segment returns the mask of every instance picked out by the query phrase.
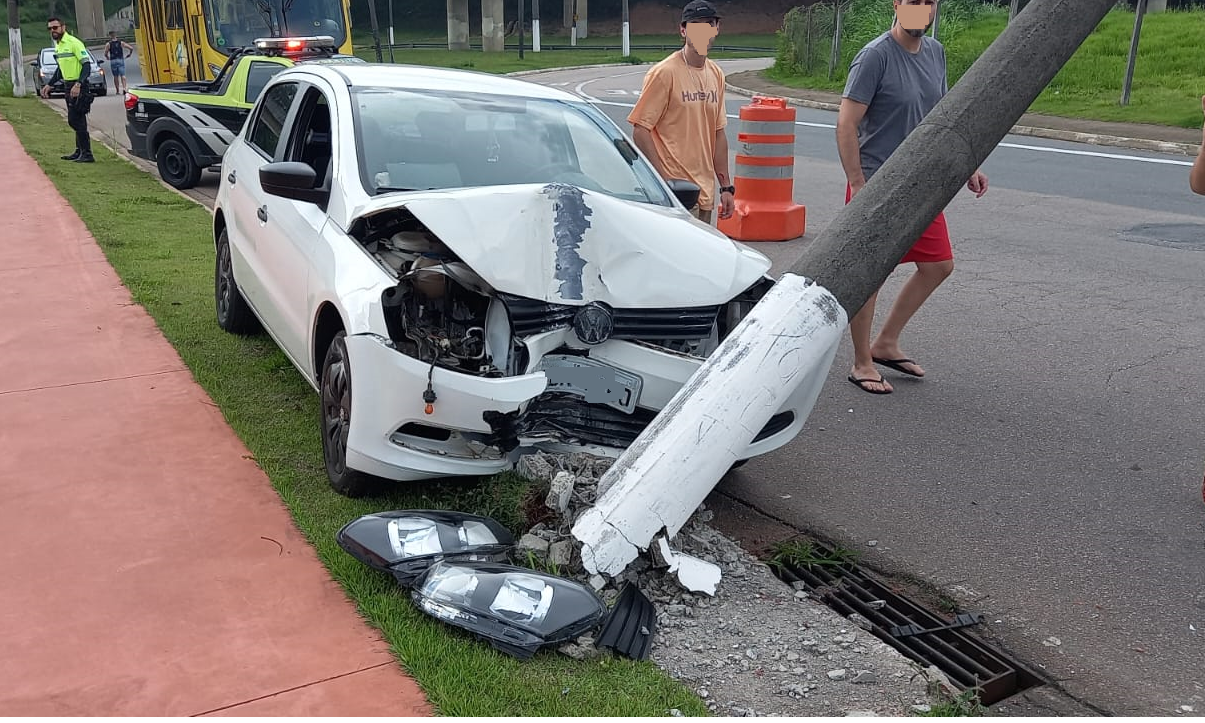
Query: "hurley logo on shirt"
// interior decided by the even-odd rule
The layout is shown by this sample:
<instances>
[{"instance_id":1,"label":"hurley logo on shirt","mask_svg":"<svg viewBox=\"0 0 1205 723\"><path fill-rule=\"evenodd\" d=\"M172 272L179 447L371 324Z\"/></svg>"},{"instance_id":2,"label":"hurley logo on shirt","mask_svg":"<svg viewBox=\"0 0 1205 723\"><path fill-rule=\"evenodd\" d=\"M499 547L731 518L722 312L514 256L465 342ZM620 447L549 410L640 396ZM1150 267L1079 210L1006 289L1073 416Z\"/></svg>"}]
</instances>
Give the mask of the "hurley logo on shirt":
<instances>
[{"instance_id":1,"label":"hurley logo on shirt","mask_svg":"<svg viewBox=\"0 0 1205 723\"><path fill-rule=\"evenodd\" d=\"M718 95L716 91L682 91L682 98L683 102L703 102L718 103Z\"/></svg>"}]
</instances>

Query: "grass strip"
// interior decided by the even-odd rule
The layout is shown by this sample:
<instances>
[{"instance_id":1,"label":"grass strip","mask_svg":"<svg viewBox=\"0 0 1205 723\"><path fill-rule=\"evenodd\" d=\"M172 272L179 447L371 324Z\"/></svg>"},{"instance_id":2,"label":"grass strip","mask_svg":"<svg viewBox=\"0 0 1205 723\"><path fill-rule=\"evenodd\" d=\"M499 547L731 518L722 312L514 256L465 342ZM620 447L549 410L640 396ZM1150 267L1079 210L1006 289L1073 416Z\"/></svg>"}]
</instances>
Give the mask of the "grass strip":
<instances>
[{"instance_id":1,"label":"grass strip","mask_svg":"<svg viewBox=\"0 0 1205 723\"><path fill-rule=\"evenodd\" d=\"M1144 123L1198 129L1201 124L1201 96L1205 94L1200 53L1205 10L1163 12L1144 16L1129 105L1120 105L1135 13L1122 8L1111 10L1027 110L1036 113L1093 120ZM842 91L851 61L864 44L891 27L891 6L874 0L855 0L843 25L841 61L830 80L826 64L814 64L810 74L791 61L793 49L805 41L782 36L776 66L764 72L766 78L790 87ZM1007 27L1008 9L983 5L970 0L953 0L949 6L943 1L938 35L946 50L950 85L954 85ZM827 49L832 37L824 35L818 44Z\"/></svg>"},{"instance_id":2,"label":"grass strip","mask_svg":"<svg viewBox=\"0 0 1205 723\"><path fill-rule=\"evenodd\" d=\"M73 136L60 114L31 98L1 97L0 115L13 126L23 145L83 220L137 303L144 307L263 469L318 556L370 624L380 629L403 667L415 678L441 716L660 716L675 707L687 715L708 715L702 701L651 663L606 657L588 663L545 652L528 661L517 661L419 612L392 579L363 567L338 547L333 536L342 525L361 514L390 509L417 508L453 509L493 516L517 534L525 526L520 507L530 483L510 473L476 483L459 482L399 483L394 494L372 500L351 500L335 494L327 484L321 453L318 398L268 336L242 338L222 332L215 322L213 299L213 248L210 211L171 191L100 144L95 144L96 165L64 164L58 157L73 145Z\"/></svg>"},{"instance_id":3,"label":"grass strip","mask_svg":"<svg viewBox=\"0 0 1205 723\"><path fill-rule=\"evenodd\" d=\"M479 50L454 51L445 49L407 48L394 48L393 63L453 68L492 73L507 73L528 70L540 70L589 65L614 64L640 65L659 61L673 51L641 51L643 55L622 56L620 52L600 49L558 50L535 53L526 50L523 59L519 59L516 51L485 53ZM768 53L744 52L712 52L708 57L714 60L743 58L766 57ZM370 62L376 62L376 49L357 47L354 54ZM382 62L390 62L390 51L382 46Z\"/></svg>"}]
</instances>

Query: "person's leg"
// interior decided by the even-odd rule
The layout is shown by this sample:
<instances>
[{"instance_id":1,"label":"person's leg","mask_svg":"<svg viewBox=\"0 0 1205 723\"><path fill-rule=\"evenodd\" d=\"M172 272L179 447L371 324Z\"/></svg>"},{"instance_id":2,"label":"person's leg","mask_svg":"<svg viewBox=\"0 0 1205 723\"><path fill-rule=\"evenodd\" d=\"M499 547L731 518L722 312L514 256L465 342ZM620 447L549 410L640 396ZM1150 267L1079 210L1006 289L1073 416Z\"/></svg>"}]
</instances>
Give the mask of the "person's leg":
<instances>
[{"instance_id":1,"label":"person's leg","mask_svg":"<svg viewBox=\"0 0 1205 723\"><path fill-rule=\"evenodd\" d=\"M925 376L924 369L910 360L900 347L900 337L905 326L929 297L954 270L954 261L944 214L939 214L920 240L900 263L916 262L917 271L905 283L893 305L883 326L870 349L872 357L880 363L891 361L891 366L904 373L919 377Z\"/></svg>"},{"instance_id":2,"label":"person's leg","mask_svg":"<svg viewBox=\"0 0 1205 723\"><path fill-rule=\"evenodd\" d=\"M68 118L69 125L75 130L78 153L77 162L90 162L93 158L87 124L87 112L81 107L88 101L81 96L69 111Z\"/></svg>"},{"instance_id":3,"label":"person's leg","mask_svg":"<svg viewBox=\"0 0 1205 723\"><path fill-rule=\"evenodd\" d=\"M65 102L68 110L67 119L68 124L71 129L76 132L76 144L74 152L68 155L63 155L61 159L73 161L80 157L81 151L79 144L78 121L78 114L75 103L70 96L70 86L66 84L67 92Z\"/></svg>"},{"instance_id":4,"label":"person's leg","mask_svg":"<svg viewBox=\"0 0 1205 723\"><path fill-rule=\"evenodd\" d=\"M850 376L852 381L866 391L874 393L889 393L893 391L892 387L878 371L872 357L870 339L877 296L877 290L850 321L849 325L854 351L854 362Z\"/></svg>"}]
</instances>

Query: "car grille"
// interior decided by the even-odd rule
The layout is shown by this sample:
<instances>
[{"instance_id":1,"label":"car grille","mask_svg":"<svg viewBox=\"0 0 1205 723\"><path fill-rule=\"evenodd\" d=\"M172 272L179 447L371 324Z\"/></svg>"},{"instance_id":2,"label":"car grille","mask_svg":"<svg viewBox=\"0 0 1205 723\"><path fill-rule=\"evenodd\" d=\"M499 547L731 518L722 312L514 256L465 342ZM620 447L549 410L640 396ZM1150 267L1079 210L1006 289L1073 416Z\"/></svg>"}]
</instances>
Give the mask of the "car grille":
<instances>
[{"instance_id":1,"label":"car grille","mask_svg":"<svg viewBox=\"0 0 1205 723\"><path fill-rule=\"evenodd\" d=\"M614 309L614 329L610 338L645 341L702 339L708 337L722 307L714 305L701 307L633 309ZM500 295L508 310L515 336L522 337L571 326L575 314L580 307L551 304L540 301L509 295Z\"/></svg>"},{"instance_id":2,"label":"car grille","mask_svg":"<svg viewBox=\"0 0 1205 723\"><path fill-rule=\"evenodd\" d=\"M655 411L638 407L631 415L604 405L589 404L574 396L559 394L545 394L532 401L518 426L519 433L525 435L556 433L567 441L577 440L582 443L621 448L629 447L657 415ZM794 412L783 412L772 417L753 441L757 442L784 430L794 421Z\"/></svg>"}]
</instances>

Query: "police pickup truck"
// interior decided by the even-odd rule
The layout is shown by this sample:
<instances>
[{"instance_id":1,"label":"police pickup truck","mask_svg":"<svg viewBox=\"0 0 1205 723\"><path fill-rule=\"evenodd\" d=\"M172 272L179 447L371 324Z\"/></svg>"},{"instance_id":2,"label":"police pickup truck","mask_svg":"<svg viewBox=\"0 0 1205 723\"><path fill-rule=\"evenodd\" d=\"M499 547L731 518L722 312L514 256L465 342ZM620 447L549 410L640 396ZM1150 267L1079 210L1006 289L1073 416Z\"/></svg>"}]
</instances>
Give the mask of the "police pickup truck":
<instances>
[{"instance_id":1,"label":"police pickup truck","mask_svg":"<svg viewBox=\"0 0 1205 723\"><path fill-rule=\"evenodd\" d=\"M214 80L139 85L126 95L127 131L132 154L141 158L154 161L163 180L175 188L186 189L195 186L206 169L218 170L227 147L242 127L256 99L271 77L296 63L363 63L362 58L336 53L334 39L328 36L286 38L282 37L257 39L251 47L234 49Z\"/></svg>"}]
</instances>

